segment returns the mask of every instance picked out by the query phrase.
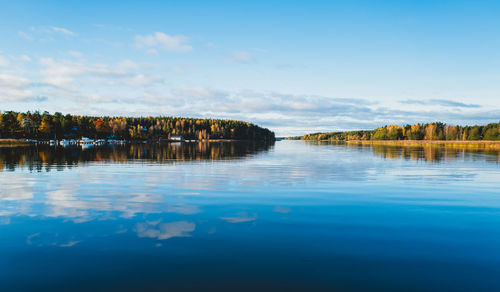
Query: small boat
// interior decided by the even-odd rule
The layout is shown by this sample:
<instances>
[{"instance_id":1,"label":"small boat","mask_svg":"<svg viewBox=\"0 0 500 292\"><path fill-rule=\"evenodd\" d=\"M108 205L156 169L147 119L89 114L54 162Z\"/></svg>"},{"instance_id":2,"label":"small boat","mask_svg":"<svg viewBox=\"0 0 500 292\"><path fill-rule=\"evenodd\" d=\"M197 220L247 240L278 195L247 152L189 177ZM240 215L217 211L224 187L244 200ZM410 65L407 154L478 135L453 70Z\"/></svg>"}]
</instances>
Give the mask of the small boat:
<instances>
[{"instance_id":1,"label":"small boat","mask_svg":"<svg viewBox=\"0 0 500 292\"><path fill-rule=\"evenodd\" d=\"M83 145L87 145L94 144L94 140L93 139L85 138L87 137L82 137L79 141L78 139L78 144Z\"/></svg>"},{"instance_id":2,"label":"small boat","mask_svg":"<svg viewBox=\"0 0 500 292\"><path fill-rule=\"evenodd\" d=\"M66 147L70 145L70 141L65 139L64 139L60 141L59 140L59 145L62 146Z\"/></svg>"}]
</instances>

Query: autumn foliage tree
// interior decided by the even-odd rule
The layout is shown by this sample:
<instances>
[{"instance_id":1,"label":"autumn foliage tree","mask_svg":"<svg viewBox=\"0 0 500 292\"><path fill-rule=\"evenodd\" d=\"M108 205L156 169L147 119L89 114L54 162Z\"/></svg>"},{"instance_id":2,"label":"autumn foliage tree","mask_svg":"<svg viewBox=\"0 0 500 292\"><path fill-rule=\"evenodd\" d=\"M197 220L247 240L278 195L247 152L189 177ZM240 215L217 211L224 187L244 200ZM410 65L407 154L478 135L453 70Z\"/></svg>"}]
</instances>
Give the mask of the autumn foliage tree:
<instances>
[{"instance_id":1,"label":"autumn foliage tree","mask_svg":"<svg viewBox=\"0 0 500 292\"><path fill-rule=\"evenodd\" d=\"M102 117L67 115L56 113L52 115L47 112L42 113L36 112L19 113L11 111L0 113L0 137L5 138L62 139L76 139L84 137L109 139L142 140L153 140L157 141L170 138L175 135L181 136L185 139L196 140L221 139L267 141L275 141L274 133L269 130L247 122L235 120L209 119L198 119L174 117Z\"/></svg>"},{"instance_id":2,"label":"autumn foliage tree","mask_svg":"<svg viewBox=\"0 0 500 292\"><path fill-rule=\"evenodd\" d=\"M451 141L460 140L469 140L473 141L480 140L490 140L488 141L500 140L500 123L493 123L483 126L466 126L450 125L439 122L434 123L405 125L406 126L390 125L372 130L338 132L318 133L310 134L295 138L303 140L327 140L334 141L357 140L447 140Z\"/></svg>"},{"instance_id":3,"label":"autumn foliage tree","mask_svg":"<svg viewBox=\"0 0 500 292\"><path fill-rule=\"evenodd\" d=\"M49 121L47 119L43 119L38 128L38 132L40 133L41 137L48 138L51 132Z\"/></svg>"}]
</instances>

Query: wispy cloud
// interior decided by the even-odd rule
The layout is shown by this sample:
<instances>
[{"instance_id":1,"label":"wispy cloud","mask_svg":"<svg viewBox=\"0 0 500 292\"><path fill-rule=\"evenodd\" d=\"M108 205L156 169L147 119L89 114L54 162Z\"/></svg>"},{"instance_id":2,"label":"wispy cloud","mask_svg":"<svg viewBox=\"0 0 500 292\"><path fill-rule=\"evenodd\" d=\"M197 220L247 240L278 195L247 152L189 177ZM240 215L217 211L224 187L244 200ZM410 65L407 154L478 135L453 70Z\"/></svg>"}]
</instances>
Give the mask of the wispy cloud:
<instances>
[{"instance_id":1,"label":"wispy cloud","mask_svg":"<svg viewBox=\"0 0 500 292\"><path fill-rule=\"evenodd\" d=\"M9 101L18 101L23 102L31 100L35 94L32 89L33 83L29 79L12 74L6 73L0 73L0 86L1 90L0 101L6 102Z\"/></svg>"},{"instance_id":2,"label":"wispy cloud","mask_svg":"<svg viewBox=\"0 0 500 292\"><path fill-rule=\"evenodd\" d=\"M34 37L30 34L27 33L23 31L19 31L18 34L18 36L26 40L30 40L28 41L34 40Z\"/></svg>"},{"instance_id":3,"label":"wispy cloud","mask_svg":"<svg viewBox=\"0 0 500 292\"><path fill-rule=\"evenodd\" d=\"M252 63L256 62L256 60L252 54L246 51L233 51L227 59L229 62L244 63Z\"/></svg>"},{"instance_id":4,"label":"wispy cloud","mask_svg":"<svg viewBox=\"0 0 500 292\"><path fill-rule=\"evenodd\" d=\"M78 34L66 28L55 26L33 26L28 29L28 31L18 31L18 36L23 39L30 41L38 40L47 41L53 41L55 36L60 35L58 36L63 36L67 38L72 38L77 36Z\"/></svg>"},{"instance_id":5,"label":"wispy cloud","mask_svg":"<svg viewBox=\"0 0 500 292\"><path fill-rule=\"evenodd\" d=\"M184 97L188 98L193 99L212 101L216 100L219 102L226 100L229 94L226 91L207 88L175 88L171 91L175 96Z\"/></svg>"},{"instance_id":6,"label":"wispy cloud","mask_svg":"<svg viewBox=\"0 0 500 292\"><path fill-rule=\"evenodd\" d=\"M25 55L21 55L23 56L20 56L20 60L24 61L25 62L31 62L32 60L29 56Z\"/></svg>"},{"instance_id":7,"label":"wispy cloud","mask_svg":"<svg viewBox=\"0 0 500 292\"><path fill-rule=\"evenodd\" d=\"M128 59L115 65L97 64L90 64L66 60L59 61L52 58L42 58L39 62L41 69L40 73L43 77L43 81L47 84L65 89L72 90L76 87L75 81L78 80L80 84L89 80L83 78L89 78L93 81L105 85L141 86L145 86L157 83L163 83L163 78L150 73L136 72L141 67Z\"/></svg>"},{"instance_id":8,"label":"wispy cloud","mask_svg":"<svg viewBox=\"0 0 500 292\"><path fill-rule=\"evenodd\" d=\"M135 35L135 46L139 49L144 49L150 53L155 53L158 49L171 52L189 52L193 50L192 46L188 44L189 38L183 35L169 35L162 32L156 32L149 35Z\"/></svg>"},{"instance_id":9,"label":"wispy cloud","mask_svg":"<svg viewBox=\"0 0 500 292\"><path fill-rule=\"evenodd\" d=\"M76 51L70 50L72 51L68 51L68 55L72 56L73 57L79 58L83 57L83 53L79 52L80 51Z\"/></svg>"},{"instance_id":10,"label":"wispy cloud","mask_svg":"<svg viewBox=\"0 0 500 292\"><path fill-rule=\"evenodd\" d=\"M50 99L46 96L32 96L34 97L29 97L23 100L25 102L45 102L49 100Z\"/></svg>"},{"instance_id":11,"label":"wispy cloud","mask_svg":"<svg viewBox=\"0 0 500 292\"><path fill-rule=\"evenodd\" d=\"M7 60L8 59L0 55L0 67L3 67L9 65L9 61Z\"/></svg>"},{"instance_id":12,"label":"wispy cloud","mask_svg":"<svg viewBox=\"0 0 500 292\"><path fill-rule=\"evenodd\" d=\"M0 76L0 102L19 102L19 107L31 103L43 103L47 110L69 112L84 114L135 115L168 115L234 119L251 121L276 131L278 135L299 135L307 132L364 129L369 129L388 124L440 121L459 124L482 123L499 120L500 108L446 99L402 100L399 105L379 103L369 99L310 94L295 94L277 91L228 89L205 86L173 86L164 80L169 77L159 72L154 64L138 63L130 59L111 63L98 63L76 51L62 51L62 57L49 57L41 58L36 62L27 63L31 57L10 57L1 59ZM407 104L419 105L421 106L402 106ZM154 42L156 50L161 48Z\"/></svg>"},{"instance_id":13,"label":"wispy cloud","mask_svg":"<svg viewBox=\"0 0 500 292\"><path fill-rule=\"evenodd\" d=\"M70 30L65 28L52 26L51 29L53 32L67 36L71 36L72 37L78 35L75 32L71 31Z\"/></svg>"},{"instance_id":14,"label":"wispy cloud","mask_svg":"<svg viewBox=\"0 0 500 292\"><path fill-rule=\"evenodd\" d=\"M445 109L409 109L403 110L382 105L376 102L365 99L353 98L345 98L300 94L290 94L275 92L249 91L229 91L213 89L193 88L184 88L171 90L172 97L164 96L168 100L172 100L176 111L184 115L239 119L252 121L277 131L279 135L287 135L302 134L313 131L324 131L370 129L387 124L401 124L419 122L430 122L438 120L451 123L480 123L498 120L500 109L483 109L479 107L455 107L449 106Z\"/></svg>"},{"instance_id":15,"label":"wispy cloud","mask_svg":"<svg viewBox=\"0 0 500 292\"><path fill-rule=\"evenodd\" d=\"M24 55L15 59L16 63L11 65L9 62L1 60L4 66L0 67L0 102L45 102L49 100L54 102L51 107L57 106L58 101L84 103L92 102L96 104L108 101L116 100L119 95L121 100L132 99L130 92L141 87L141 92L146 92L149 87L164 84L164 78L154 73L147 64L139 64L130 60L126 60L113 64L91 63L82 58L59 59L51 58L40 58L37 63L29 63L31 58ZM68 54L79 56L78 52L69 52ZM34 67L35 69L26 70L25 66Z\"/></svg>"},{"instance_id":16,"label":"wispy cloud","mask_svg":"<svg viewBox=\"0 0 500 292\"><path fill-rule=\"evenodd\" d=\"M2 91L0 102L39 102L52 101L49 110L68 111L76 113L89 113L131 115L172 115L215 118L227 118L251 121L276 131L278 135L297 135L309 132L322 131L369 129L388 124L398 124L439 121L458 124L484 123L498 120L500 109L441 99L431 99L422 101L410 100L402 101L403 104L421 104L421 107L398 107L380 104L367 99L325 96L309 94L292 94L274 91L230 90L208 87L169 87L162 77L140 64L130 60L125 60L112 64L90 63L82 59L66 59L42 58L38 63L29 65L39 67L36 81L23 76L22 72L0 71L0 87ZM247 220L235 218L224 217L230 221ZM58 107L61 100L65 104L65 108Z\"/></svg>"},{"instance_id":17,"label":"wispy cloud","mask_svg":"<svg viewBox=\"0 0 500 292\"><path fill-rule=\"evenodd\" d=\"M481 105L475 104L468 104L456 101L443 99L433 99L423 100L410 99L406 100L403 100L399 103L406 104L424 105L437 106L453 107L472 108L477 108L481 107Z\"/></svg>"}]
</instances>

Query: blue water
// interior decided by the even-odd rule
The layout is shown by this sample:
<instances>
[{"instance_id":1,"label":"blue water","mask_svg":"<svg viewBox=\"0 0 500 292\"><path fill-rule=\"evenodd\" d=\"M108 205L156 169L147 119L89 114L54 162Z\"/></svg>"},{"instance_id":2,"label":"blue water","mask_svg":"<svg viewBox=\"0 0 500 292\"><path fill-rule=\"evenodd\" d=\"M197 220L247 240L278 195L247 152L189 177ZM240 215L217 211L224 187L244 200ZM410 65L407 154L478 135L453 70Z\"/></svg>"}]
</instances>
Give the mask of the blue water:
<instances>
[{"instance_id":1,"label":"blue water","mask_svg":"<svg viewBox=\"0 0 500 292\"><path fill-rule=\"evenodd\" d=\"M433 148L366 147L308 143L300 141L278 141L274 146L257 147L235 146L177 145L152 149L140 145L136 147L79 149L45 148L0 148L0 291L429 291L500 291L500 153Z\"/></svg>"}]
</instances>

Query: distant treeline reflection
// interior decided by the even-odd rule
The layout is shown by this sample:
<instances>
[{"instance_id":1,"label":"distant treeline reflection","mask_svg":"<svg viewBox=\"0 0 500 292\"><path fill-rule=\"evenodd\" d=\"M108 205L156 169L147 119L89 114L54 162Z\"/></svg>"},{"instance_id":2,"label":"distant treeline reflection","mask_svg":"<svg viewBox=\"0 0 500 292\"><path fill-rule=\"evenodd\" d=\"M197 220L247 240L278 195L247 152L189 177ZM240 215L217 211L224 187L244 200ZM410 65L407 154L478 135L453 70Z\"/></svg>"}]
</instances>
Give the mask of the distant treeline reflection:
<instances>
[{"instance_id":1,"label":"distant treeline reflection","mask_svg":"<svg viewBox=\"0 0 500 292\"><path fill-rule=\"evenodd\" d=\"M317 142L314 144L323 145L321 144L339 145L373 151L378 156L388 159L400 159L431 162L439 162L461 160L469 159L474 160L479 160L500 163L500 151L492 150L474 149L463 147L465 148L454 148L442 147L434 145L420 146L409 146L387 145L377 145L349 144L341 142Z\"/></svg>"},{"instance_id":2,"label":"distant treeline reflection","mask_svg":"<svg viewBox=\"0 0 500 292\"><path fill-rule=\"evenodd\" d=\"M451 148L427 146L421 147L400 147L396 146L374 145L372 147L374 153L384 158L393 159L400 159L432 162L451 161L469 159L481 160L500 163L500 151L493 151L477 150L465 148ZM472 153L481 154L486 154L481 156L473 156Z\"/></svg>"},{"instance_id":3,"label":"distant treeline reflection","mask_svg":"<svg viewBox=\"0 0 500 292\"><path fill-rule=\"evenodd\" d=\"M25 147L0 147L0 171L9 170L14 170L18 167L22 167L31 170L40 171L45 169L49 170L53 167L60 169L69 168L85 162L113 162L118 163L139 160L162 163L167 163L177 161L210 160L221 160L240 159L260 152L269 150L275 142L267 143L237 142L226 142L208 143L200 142L198 143L138 144L129 144L121 145L92 147L84 149L78 146L70 147L56 147L44 145Z\"/></svg>"}]
</instances>

